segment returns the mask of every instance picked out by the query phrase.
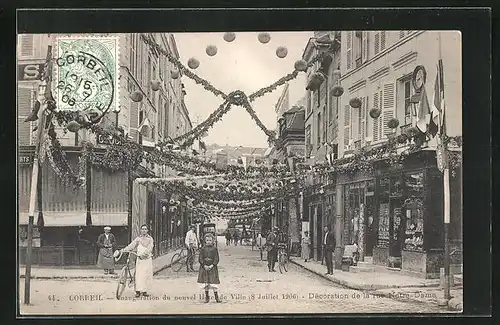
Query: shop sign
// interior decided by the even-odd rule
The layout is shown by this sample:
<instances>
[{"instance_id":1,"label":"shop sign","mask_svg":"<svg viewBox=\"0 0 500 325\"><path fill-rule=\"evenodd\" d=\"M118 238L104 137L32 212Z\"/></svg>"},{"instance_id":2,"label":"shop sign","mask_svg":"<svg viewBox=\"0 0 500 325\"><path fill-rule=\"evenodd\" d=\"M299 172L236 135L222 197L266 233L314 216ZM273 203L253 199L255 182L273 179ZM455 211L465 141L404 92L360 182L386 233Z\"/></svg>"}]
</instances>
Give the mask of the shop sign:
<instances>
[{"instance_id":1,"label":"shop sign","mask_svg":"<svg viewBox=\"0 0 500 325\"><path fill-rule=\"evenodd\" d=\"M19 156L19 161L18 161L20 165L31 165L33 162L33 158L34 158L32 154L23 154Z\"/></svg>"},{"instance_id":2,"label":"shop sign","mask_svg":"<svg viewBox=\"0 0 500 325\"><path fill-rule=\"evenodd\" d=\"M43 72L44 62L40 63L19 64L18 67L18 81L30 81L41 80L42 72Z\"/></svg>"},{"instance_id":3,"label":"shop sign","mask_svg":"<svg viewBox=\"0 0 500 325\"><path fill-rule=\"evenodd\" d=\"M119 146L123 145L123 142L121 140L114 137L110 135L106 135L100 134L96 136L97 140L97 144L100 145L115 145Z\"/></svg>"}]
</instances>

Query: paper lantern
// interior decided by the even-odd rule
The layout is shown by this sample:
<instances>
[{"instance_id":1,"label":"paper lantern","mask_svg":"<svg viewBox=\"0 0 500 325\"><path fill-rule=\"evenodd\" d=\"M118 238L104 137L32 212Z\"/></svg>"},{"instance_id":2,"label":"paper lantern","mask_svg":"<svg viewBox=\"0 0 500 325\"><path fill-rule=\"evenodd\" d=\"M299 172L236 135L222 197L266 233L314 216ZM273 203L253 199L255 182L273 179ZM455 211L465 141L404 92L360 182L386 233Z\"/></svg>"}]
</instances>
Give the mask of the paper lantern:
<instances>
[{"instance_id":1,"label":"paper lantern","mask_svg":"<svg viewBox=\"0 0 500 325\"><path fill-rule=\"evenodd\" d=\"M206 51L207 55L212 56L213 56L217 54L217 47L214 45L209 45L208 47L207 45Z\"/></svg>"},{"instance_id":2,"label":"paper lantern","mask_svg":"<svg viewBox=\"0 0 500 325\"><path fill-rule=\"evenodd\" d=\"M192 187L196 187L197 183L196 185L196 182L192 182L191 186L192 184Z\"/></svg>"},{"instance_id":3,"label":"paper lantern","mask_svg":"<svg viewBox=\"0 0 500 325\"><path fill-rule=\"evenodd\" d=\"M134 102L138 102L142 101L143 97L143 96L142 92L138 91L133 91L135 92L132 92L130 96L131 98Z\"/></svg>"},{"instance_id":4,"label":"paper lantern","mask_svg":"<svg viewBox=\"0 0 500 325\"><path fill-rule=\"evenodd\" d=\"M69 131L74 133L78 132L78 131L81 127L81 126L78 122L74 121L70 121L67 125L66 127Z\"/></svg>"},{"instance_id":5,"label":"paper lantern","mask_svg":"<svg viewBox=\"0 0 500 325\"><path fill-rule=\"evenodd\" d=\"M356 97L357 98L353 98L349 101L349 105L354 108L360 108L362 104L361 100L360 99Z\"/></svg>"},{"instance_id":6,"label":"paper lantern","mask_svg":"<svg viewBox=\"0 0 500 325\"><path fill-rule=\"evenodd\" d=\"M344 88L342 86L338 85L332 88L332 95L336 97L341 97L344 92Z\"/></svg>"},{"instance_id":7,"label":"paper lantern","mask_svg":"<svg viewBox=\"0 0 500 325\"><path fill-rule=\"evenodd\" d=\"M198 60L194 58L190 58L188 61L188 67L192 69L194 69L198 68L199 64L200 64Z\"/></svg>"},{"instance_id":8,"label":"paper lantern","mask_svg":"<svg viewBox=\"0 0 500 325\"><path fill-rule=\"evenodd\" d=\"M258 38L259 42L261 42L263 44L267 44L271 39L270 35L268 34L270 33L264 32L258 34Z\"/></svg>"},{"instance_id":9,"label":"paper lantern","mask_svg":"<svg viewBox=\"0 0 500 325\"><path fill-rule=\"evenodd\" d=\"M334 70L332 73L333 77L336 77L338 80L341 76L341 71L338 69Z\"/></svg>"},{"instance_id":10,"label":"paper lantern","mask_svg":"<svg viewBox=\"0 0 500 325\"><path fill-rule=\"evenodd\" d=\"M300 71L306 71L307 69L307 62L304 60L299 60L295 62L294 66L295 70Z\"/></svg>"},{"instance_id":11,"label":"paper lantern","mask_svg":"<svg viewBox=\"0 0 500 325\"><path fill-rule=\"evenodd\" d=\"M287 56L288 52L287 48L282 46L281 46L277 48L276 53L277 57L280 58L285 58Z\"/></svg>"},{"instance_id":12,"label":"paper lantern","mask_svg":"<svg viewBox=\"0 0 500 325\"><path fill-rule=\"evenodd\" d=\"M387 127L389 127L391 129L396 129L399 125L399 120L396 118L391 118L387 123Z\"/></svg>"},{"instance_id":13,"label":"paper lantern","mask_svg":"<svg viewBox=\"0 0 500 325\"><path fill-rule=\"evenodd\" d=\"M179 71L177 70L172 70L171 73L171 78L173 79L177 79L179 76Z\"/></svg>"},{"instance_id":14,"label":"paper lantern","mask_svg":"<svg viewBox=\"0 0 500 325\"><path fill-rule=\"evenodd\" d=\"M226 32L223 37L223 39L227 42L231 42L235 40L235 36L236 37L234 32Z\"/></svg>"},{"instance_id":15,"label":"paper lantern","mask_svg":"<svg viewBox=\"0 0 500 325\"><path fill-rule=\"evenodd\" d=\"M372 108L369 113L370 117L372 117L374 119L378 118L381 114L381 110L377 108Z\"/></svg>"},{"instance_id":16,"label":"paper lantern","mask_svg":"<svg viewBox=\"0 0 500 325\"><path fill-rule=\"evenodd\" d=\"M160 81L156 80L152 80L154 81L151 81L151 87L153 91L158 91L160 87Z\"/></svg>"}]
</instances>

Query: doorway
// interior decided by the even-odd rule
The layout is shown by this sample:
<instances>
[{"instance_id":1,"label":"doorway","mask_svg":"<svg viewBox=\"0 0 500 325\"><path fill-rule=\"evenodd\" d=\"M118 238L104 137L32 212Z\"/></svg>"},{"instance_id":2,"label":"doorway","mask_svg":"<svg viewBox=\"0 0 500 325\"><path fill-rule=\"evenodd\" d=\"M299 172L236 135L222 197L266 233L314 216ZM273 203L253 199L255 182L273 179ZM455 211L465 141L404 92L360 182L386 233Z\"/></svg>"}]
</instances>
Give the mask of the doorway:
<instances>
[{"instance_id":1,"label":"doorway","mask_svg":"<svg viewBox=\"0 0 500 325\"><path fill-rule=\"evenodd\" d=\"M316 225L317 243L317 259L318 261L322 261L323 257L323 234L324 236L322 221L322 212L321 205L319 204L317 205L316 206L316 214L315 221Z\"/></svg>"}]
</instances>

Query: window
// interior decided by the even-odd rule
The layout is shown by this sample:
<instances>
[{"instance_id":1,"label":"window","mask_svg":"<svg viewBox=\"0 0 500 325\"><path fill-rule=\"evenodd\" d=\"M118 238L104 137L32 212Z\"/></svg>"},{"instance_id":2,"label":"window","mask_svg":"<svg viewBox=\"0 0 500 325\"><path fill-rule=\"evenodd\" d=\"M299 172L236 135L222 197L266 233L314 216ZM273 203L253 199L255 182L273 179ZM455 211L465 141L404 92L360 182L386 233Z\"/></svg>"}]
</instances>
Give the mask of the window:
<instances>
[{"instance_id":1,"label":"window","mask_svg":"<svg viewBox=\"0 0 500 325\"><path fill-rule=\"evenodd\" d=\"M411 80L406 80L408 81L404 81L404 103L405 111L404 109L405 115L405 125L409 124L412 122L411 109L411 99L412 93Z\"/></svg>"},{"instance_id":2,"label":"window","mask_svg":"<svg viewBox=\"0 0 500 325\"><path fill-rule=\"evenodd\" d=\"M307 104L306 102L307 115L306 117L310 114L311 110L311 91L307 91Z\"/></svg>"},{"instance_id":3,"label":"window","mask_svg":"<svg viewBox=\"0 0 500 325\"><path fill-rule=\"evenodd\" d=\"M346 44L347 42L346 52L346 56L347 56L346 60L346 64L347 70L350 70L352 66L353 53L352 52L352 31L347 31Z\"/></svg>"},{"instance_id":4,"label":"window","mask_svg":"<svg viewBox=\"0 0 500 325\"><path fill-rule=\"evenodd\" d=\"M375 55L382 51L386 48L386 33L385 31L381 31L379 32L375 32L374 52L375 54Z\"/></svg>"},{"instance_id":5,"label":"window","mask_svg":"<svg viewBox=\"0 0 500 325\"><path fill-rule=\"evenodd\" d=\"M356 68L360 66L362 63L363 40L363 34L360 30L355 32L354 45L354 50L355 66Z\"/></svg>"},{"instance_id":6,"label":"window","mask_svg":"<svg viewBox=\"0 0 500 325\"><path fill-rule=\"evenodd\" d=\"M27 34L25 35L21 35L20 38L20 56L23 57L30 57L34 56L34 35L32 34Z\"/></svg>"},{"instance_id":7,"label":"window","mask_svg":"<svg viewBox=\"0 0 500 325\"><path fill-rule=\"evenodd\" d=\"M317 123L317 147L319 148L321 145L321 141L322 127L321 112L318 112Z\"/></svg>"},{"instance_id":8,"label":"window","mask_svg":"<svg viewBox=\"0 0 500 325\"><path fill-rule=\"evenodd\" d=\"M344 146L348 146L350 142L350 113L351 115L350 105L346 105L344 108L344 128L345 126L344 135Z\"/></svg>"},{"instance_id":9,"label":"window","mask_svg":"<svg viewBox=\"0 0 500 325\"><path fill-rule=\"evenodd\" d=\"M381 124L382 117L380 116L373 120L373 141L377 141L381 139L381 135L383 126ZM378 108L378 109L382 110L382 99L383 97L382 90L378 91L376 91L373 96L373 104L374 108Z\"/></svg>"}]
</instances>

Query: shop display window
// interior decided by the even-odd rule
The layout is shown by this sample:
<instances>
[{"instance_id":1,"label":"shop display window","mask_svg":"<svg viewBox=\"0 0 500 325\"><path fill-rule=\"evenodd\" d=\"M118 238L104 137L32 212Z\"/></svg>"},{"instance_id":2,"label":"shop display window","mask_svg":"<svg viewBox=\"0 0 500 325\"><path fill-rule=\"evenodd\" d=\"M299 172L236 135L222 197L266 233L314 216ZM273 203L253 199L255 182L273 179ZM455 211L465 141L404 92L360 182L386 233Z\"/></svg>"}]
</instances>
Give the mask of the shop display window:
<instances>
[{"instance_id":1,"label":"shop display window","mask_svg":"<svg viewBox=\"0 0 500 325\"><path fill-rule=\"evenodd\" d=\"M406 226L405 235L404 250L423 251L423 234L424 236L423 227L424 223L423 212L423 201L418 198L410 198L405 201L404 207L406 214Z\"/></svg>"}]
</instances>

